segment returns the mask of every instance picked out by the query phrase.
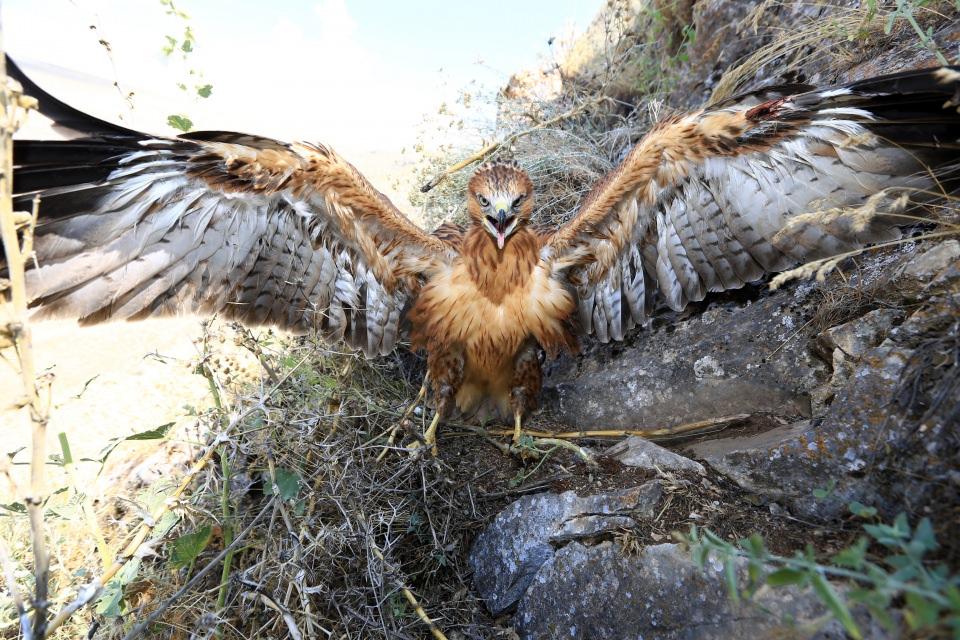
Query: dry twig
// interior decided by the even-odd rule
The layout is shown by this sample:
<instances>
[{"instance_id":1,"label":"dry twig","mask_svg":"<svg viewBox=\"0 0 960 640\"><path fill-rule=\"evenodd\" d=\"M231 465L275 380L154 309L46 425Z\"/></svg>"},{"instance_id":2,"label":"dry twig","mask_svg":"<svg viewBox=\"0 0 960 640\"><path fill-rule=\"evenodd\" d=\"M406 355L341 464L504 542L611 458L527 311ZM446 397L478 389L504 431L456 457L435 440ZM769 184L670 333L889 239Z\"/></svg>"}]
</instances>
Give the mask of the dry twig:
<instances>
[{"instance_id":1,"label":"dry twig","mask_svg":"<svg viewBox=\"0 0 960 640\"><path fill-rule=\"evenodd\" d=\"M689 436L708 431L712 433L716 427L731 425L749 418L751 414L734 414L680 425L673 427L633 430L623 430L609 429L572 431L556 433L526 429L522 433L536 438L551 439L566 439L615 438L633 436L639 436L653 441L672 438L681 435ZM513 434L512 430L502 429L489 431L493 435L504 436Z\"/></svg>"},{"instance_id":2,"label":"dry twig","mask_svg":"<svg viewBox=\"0 0 960 640\"><path fill-rule=\"evenodd\" d=\"M499 140L490 143L470 156L445 169L419 188L422 193L428 192L438 185L450 175L483 160L504 146L508 146L518 139L531 134L537 131L549 128L563 121L579 115L603 102L610 100L605 96L601 96L592 100L582 103L571 109L541 122L527 129L510 134Z\"/></svg>"},{"instance_id":3,"label":"dry twig","mask_svg":"<svg viewBox=\"0 0 960 640\"><path fill-rule=\"evenodd\" d=\"M0 154L0 235L5 253L9 284L9 302L5 302L7 322L3 329L17 353L27 409L32 431L29 495L24 496L30 523L34 560L35 587L33 599L32 629L23 635L27 638L42 637L45 631L48 603L49 553L46 544L42 509L45 497L46 429L48 421L48 407L42 402L38 388L32 348L32 335L28 319L25 277L26 264L32 252L32 235L37 216L38 200L34 201L33 215L13 212L13 136L29 109L35 108L36 101L22 93L20 85L6 76L5 58L0 54L0 77L4 83L0 91L0 106L3 112L0 127Z\"/></svg>"}]
</instances>

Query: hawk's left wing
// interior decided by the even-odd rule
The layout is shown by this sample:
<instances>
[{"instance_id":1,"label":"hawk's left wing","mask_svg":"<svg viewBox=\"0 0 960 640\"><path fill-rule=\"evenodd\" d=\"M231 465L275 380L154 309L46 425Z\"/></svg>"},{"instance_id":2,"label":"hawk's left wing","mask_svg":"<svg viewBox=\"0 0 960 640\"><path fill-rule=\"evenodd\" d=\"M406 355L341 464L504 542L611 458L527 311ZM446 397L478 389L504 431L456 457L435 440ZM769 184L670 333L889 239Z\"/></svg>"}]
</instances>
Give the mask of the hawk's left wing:
<instances>
[{"instance_id":1,"label":"hawk's left wing","mask_svg":"<svg viewBox=\"0 0 960 640\"><path fill-rule=\"evenodd\" d=\"M581 330L605 341L622 339L626 330L646 320L655 291L676 311L710 292L732 289L803 261L826 257L899 235L896 217L827 216L812 224L793 224L802 214L864 205L870 197L892 187L923 191L939 188L937 180L956 170L960 155L960 69L947 67L897 74L821 91L757 92L659 125L632 150L624 161L589 193L576 216L553 235L542 253L556 277L569 281L577 293Z\"/></svg>"}]
</instances>

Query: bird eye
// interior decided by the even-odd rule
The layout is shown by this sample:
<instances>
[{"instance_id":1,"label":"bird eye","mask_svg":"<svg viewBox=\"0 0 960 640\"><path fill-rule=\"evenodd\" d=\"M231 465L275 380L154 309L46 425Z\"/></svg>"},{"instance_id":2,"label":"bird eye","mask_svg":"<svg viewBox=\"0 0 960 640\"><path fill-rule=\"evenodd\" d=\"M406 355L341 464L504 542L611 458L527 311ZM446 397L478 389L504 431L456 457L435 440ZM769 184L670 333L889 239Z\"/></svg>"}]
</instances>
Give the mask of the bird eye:
<instances>
[{"instance_id":1,"label":"bird eye","mask_svg":"<svg viewBox=\"0 0 960 640\"><path fill-rule=\"evenodd\" d=\"M482 207L486 207L489 205L489 201L483 196L479 194L475 194L478 201L481 205Z\"/></svg>"},{"instance_id":2,"label":"bird eye","mask_svg":"<svg viewBox=\"0 0 960 640\"><path fill-rule=\"evenodd\" d=\"M513 210L518 210L522 201L526 198L526 194L521 194L513 201L512 206Z\"/></svg>"}]
</instances>

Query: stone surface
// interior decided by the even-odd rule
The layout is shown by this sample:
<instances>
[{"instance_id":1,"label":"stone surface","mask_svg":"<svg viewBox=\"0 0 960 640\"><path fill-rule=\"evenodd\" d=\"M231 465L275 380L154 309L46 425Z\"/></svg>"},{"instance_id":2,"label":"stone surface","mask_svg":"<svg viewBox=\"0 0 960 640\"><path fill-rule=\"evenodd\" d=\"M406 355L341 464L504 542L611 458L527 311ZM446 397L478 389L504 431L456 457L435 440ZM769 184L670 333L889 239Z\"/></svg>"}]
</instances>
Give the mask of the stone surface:
<instances>
[{"instance_id":1,"label":"stone surface","mask_svg":"<svg viewBox=\"0 0 960 640\"><path fill-rule=\"evenodd\" d=\"M939 274L952 265L956 265L960 258L960 241L954 240L948 240L934 245L906 264L901 273L903 277L920 282L926 282L932 280Z\"/></svg>"},{"instance_id":2,"label":"stone surface","mask_svg":"<svg viewBox=\"0 0 960 640\"><path fill-rule=\"evenodd\" d=\"M810 392L827 380L828 366L811 352L803 340L791 339L804 323L791 310L806 303L811 287L773 293L753 292L760 300L741 302L727 300L682 321L670 316L656 321L654 329L637 331L626 345L588 345L585 356L579 359L566 357L548 366L542 402L554 418L575 428L638 429L667 427L741 413L770 413L794 419L810 417Z\"/></svg>"},{"instance_id":3,"label":"stone surface","mask_svg":"<svg viewBox=\"0 0 960 640\"><path fill-rule=\"evenodd\" d=\"M650 520L654 515L654 508L660 500L662 491L659 481L652 481L638 487L579 498L573 490L558 494L547 493L523 497L504 509L476 539L470 552L470 564L474 574L474 586L491 612L497 615L513 606L525 592L538 569L554 555L556 546L571 540L595 536L635 525L637 520Z\"/></svg>"},{"instance_id":4,"label":"stone surface","mask_svg":"<svg viewBox=\"0 0 960 640\"><path fill-rule=\"evenodd\" d=\"M817 343L824 353L832 356L835 350L839 349L844 357L860 358L868 349L879 345L895 326L901 323L905 315L903 311L898 309L876 309L853 321L829 328L818 336Z\"/></svg>"},{"instance_id":5,"label":"stone surface","mask_svg":"<svg viewBox=\"0 0 960 640\"><path fill-rule=\"evenodd\" d=\"M765 591L753 603L734 604L727 595L720 562L701 571L677 545L664 544L647 547L640 556L626 556L615 543L587 546L574 542L561 549L541 567L518 607L513 623L521 638L539 639L644 640L725 640L731 638L767 639L797 637L840 640L845 637L837 622L828 623L814 635L799 632L798 626L823 614L824 610L814 595L793 590ZM879 631L860 621L869 638L884 637Z\"/></svg>"},{"instance_id":6,"label":"stone surface","mask_svg":"<svg viewBox=\"0 0 960 640\"><path fill-rule=\"evenodd\" d=\"M654 470L693 471L703 475L706 471L702 465L688 458L675 453L639 436L632 436L610 447L603 452L604 456L613 458L628 466Z\"/></svg>"},{"instance_id":7,"label":"stone surface","mask_svg":"<svg viewBox=\"0 0 960 640\"><path fill-rule=\"evenodd\" d=\"M833 371L829 383L813 391L811 395L815 413L822 414L835 397L837 392L848 383L862 357L868 349L879 345L897 324L901 323L905 314L901 309L876 309L852 321L828 329L817 336L813 346L823 358L832 363Z\"/></svg>"},{"instance_id":8,"label":"stone surface","mask_svg":"<svg viewBox=\"0 0 960 640\"><path fill-rule=\"evenodd\" d=\"M942 335L954 336L934 345L946 350L959 348L960 293L948 297L934 298L893 331L881 345L865 350L848 380L821 419L793 424L755 436L704 442L689 446L689 452L746 489L783 502L793 514L820 521L842 515L852 499L879 507L887 514L894 514L912 502L921 502L939 476L945 480L956 465L956 417L960 412L956 384L934 371L921 371L926 341ZM918 424L915 412L903 398L905 380L912 375L931 375L927 383L943 390L929 395L941 397L936 410ZM828 498L816 499L812 492L832 481L837 484Z\"/></svg>"}]
</instances>

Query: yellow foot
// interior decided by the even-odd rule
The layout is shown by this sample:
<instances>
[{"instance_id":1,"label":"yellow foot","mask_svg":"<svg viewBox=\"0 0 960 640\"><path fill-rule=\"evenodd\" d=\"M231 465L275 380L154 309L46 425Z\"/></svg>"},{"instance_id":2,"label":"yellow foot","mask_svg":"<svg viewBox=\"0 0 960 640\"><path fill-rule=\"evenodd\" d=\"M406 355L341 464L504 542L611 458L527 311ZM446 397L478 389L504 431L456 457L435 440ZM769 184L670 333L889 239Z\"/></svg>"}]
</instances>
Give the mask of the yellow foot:
<instances>
[{"instance_id":1,"label":"yellow foot","mask_svg":"<svg viewBox=\"0 0 960 640\"><path fill-rule=\"evenodd\" d=\"M515 415L515 424L513 437L513 441L514 445L519 444L522 434L521 415L518 411Z\"/></svg>"},{"instance_id":2,"label":"yellow foot","mask_svg":"<svg viewBox=\"0 0 960 640\"><path fill-rule=\"evenodd\" d=\"M387 444L376 459L377 462L381 461L390 450L395 441L399 431L406 421L426 395L427 391L428 377L425 377L422 385L415 399L409 404L399 420L392 428L389 433Z\"/></svg>"},{"instance_id":3,"label":"yellow foot","mask_svg":"<svg viewBox=\"0 0 960 640\"><path fill-rule=\"evenodd\" d=\"M438 449L436 443L436 434L440 419L440 412L437 412L434 416L430 424L423 435L424 445L430 447L432 456L436 457L438 453ZM415 441L408 446L412 453L422 445L419 441Z\"/></svg>"}]
</instances>

